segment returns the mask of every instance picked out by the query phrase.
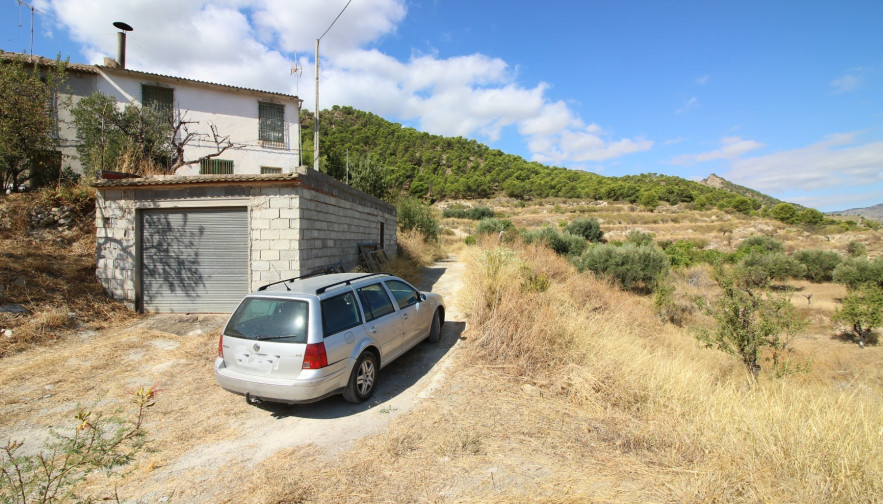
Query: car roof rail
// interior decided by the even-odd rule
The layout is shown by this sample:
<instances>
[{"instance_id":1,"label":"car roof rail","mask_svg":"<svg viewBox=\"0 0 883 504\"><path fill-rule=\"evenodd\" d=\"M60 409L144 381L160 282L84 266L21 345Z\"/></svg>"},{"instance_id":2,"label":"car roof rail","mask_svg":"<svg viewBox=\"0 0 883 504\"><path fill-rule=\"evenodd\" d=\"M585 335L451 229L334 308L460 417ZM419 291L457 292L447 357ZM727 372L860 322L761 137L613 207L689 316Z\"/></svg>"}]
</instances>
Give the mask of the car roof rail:
<instances>
[{"instance_id":1,"label":"car roof rail","mask_svg":"<svg viewBox=\"0 0 883 504\"><path fill-rule=\"evenodd\" d=\"M337 262L326 267L301 276L291 278L270 283L262 286L258 288L258 291L265 291L268 287L279 284L286 284L301 279L310 278L316 276L337 273L341 273L345 272L344 267L342 262ZM287 285L285 289L290 290Z\"/></svg>"},{"instance_id":2,"label":"car roof rail","mask_svg":"<svg viewBox=\"0 0 883 504\"><path fill-rule=\"evenodd\" d=\"M321 294L325 292L330 288L340 285L351 285L352 282L366 278L374 276L388 275L390 274L381 272L379 273L372 273L333 283L322 287L317 289L316 292L317 295Z\"/></svg>"}]
</instances>

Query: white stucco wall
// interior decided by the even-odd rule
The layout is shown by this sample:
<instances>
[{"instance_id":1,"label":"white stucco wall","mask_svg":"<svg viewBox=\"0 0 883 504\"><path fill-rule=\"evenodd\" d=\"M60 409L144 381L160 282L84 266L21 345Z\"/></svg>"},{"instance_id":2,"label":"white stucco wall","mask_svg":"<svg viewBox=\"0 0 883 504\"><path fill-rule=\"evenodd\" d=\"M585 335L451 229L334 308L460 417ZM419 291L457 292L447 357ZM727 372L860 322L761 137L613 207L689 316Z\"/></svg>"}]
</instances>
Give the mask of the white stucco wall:
<instances>
[{"instance_id":1,"label":"white stucco wall","mask_svg":"<svg viewBox=\"0 0 883 504\"><path fill-rule=\"evenodd\" d=\"M210 125L215 124L220 136L227 136L238 148L227 150L216 158L234 161L234 174L259 174L262 166L281 168L283 173L293 173L299 165L299 120L298 99L284 95L215 85L136 72L97 67L98 74L70 74L68 81L70 90L69 107L59 109L60 135L62 139L63 167L69 166L81 173L83 168L77 159L75 133L69 110L80 99L96 91L115 98L120 108L130 103L141 106L142 84L173 88L175 106L185 119L194 123L187 126L192 131L202 136L189 142L185 150L185 160L195 160L218 151L212 139ZM283 148L263 147L259 140L259 101L277 103L284 106L284 144ZM177 175L199 175L199 162L178 169Z\"/></svg>"}]
</instances>

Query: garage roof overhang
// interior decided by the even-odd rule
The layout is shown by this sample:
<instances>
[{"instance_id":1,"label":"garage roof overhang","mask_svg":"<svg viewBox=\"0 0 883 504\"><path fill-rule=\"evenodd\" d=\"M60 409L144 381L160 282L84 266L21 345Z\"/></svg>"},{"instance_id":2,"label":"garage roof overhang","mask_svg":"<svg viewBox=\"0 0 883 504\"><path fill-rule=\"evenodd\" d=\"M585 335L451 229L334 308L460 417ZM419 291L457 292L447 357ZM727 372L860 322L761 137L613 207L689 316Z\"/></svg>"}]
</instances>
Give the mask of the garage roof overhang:
<instances>
[{"instance_id":1,"label":"garage roof overhang","mask_svg":"<svg viewBox=\"0 0 883 504\"><path fill-rule=\"evenodd\" d=\"M137 178L103 179L93 184L98 190L109 189L153 188L170 187L180 188L192 186L221 185L272 185L277 186L282 185L301 186L301 174L297 173L287 174L253 174L213 175L169 176L156 176Z\"/></svg>"}]
</instances>

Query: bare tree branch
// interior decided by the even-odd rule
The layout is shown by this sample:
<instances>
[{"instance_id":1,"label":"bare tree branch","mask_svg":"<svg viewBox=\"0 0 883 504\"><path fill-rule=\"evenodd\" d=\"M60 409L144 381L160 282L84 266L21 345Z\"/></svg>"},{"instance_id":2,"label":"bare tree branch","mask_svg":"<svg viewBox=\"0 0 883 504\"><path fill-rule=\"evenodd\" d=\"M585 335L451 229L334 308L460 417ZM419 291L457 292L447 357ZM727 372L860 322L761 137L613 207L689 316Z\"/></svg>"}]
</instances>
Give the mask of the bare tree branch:
<instances>
[{"instance_id":1,"label":"bare tree branch","mask_svg":"<svg viewBox=\"0 0 883 504\"><path fill-rule=\"evenodd\" d=\"M189 125L199 124L199 122L186 120L186 111L178 114L178 119L172 121L173 132L170 139L170 143L173 153L173 161L170 171L174 171L181 167L198 163L202 160L214 158L219 156L228 150L238 150L244 148L244 144L238 144L231 141L229 135L221 135L215 123L209 123L211 134L207 134L190 131ZM214 152L195 159L185 160L185 147L195 140L213 143L215 147Z\"/></svg>"}]
</instances>

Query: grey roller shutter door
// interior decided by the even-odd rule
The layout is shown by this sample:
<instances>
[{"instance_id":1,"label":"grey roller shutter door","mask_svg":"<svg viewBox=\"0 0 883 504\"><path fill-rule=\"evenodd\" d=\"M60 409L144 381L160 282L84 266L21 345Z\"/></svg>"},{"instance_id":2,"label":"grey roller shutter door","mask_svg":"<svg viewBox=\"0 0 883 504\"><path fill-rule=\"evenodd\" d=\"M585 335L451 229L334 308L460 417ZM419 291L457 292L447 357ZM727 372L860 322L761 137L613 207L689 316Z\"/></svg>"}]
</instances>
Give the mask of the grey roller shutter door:
<instances>
[{"instance_id":1,"label":"grey roller shutter door","mask_svg":"<svg viewBox=\"0 0 883 504\"><path fill-rule=\"evenodd\" d=\"M248 290L248 218L246 208L223 208L219 209L168 209L144 210L141 214L141 287L144 312L231 313Z\"/></svg>"}]
</instances>

